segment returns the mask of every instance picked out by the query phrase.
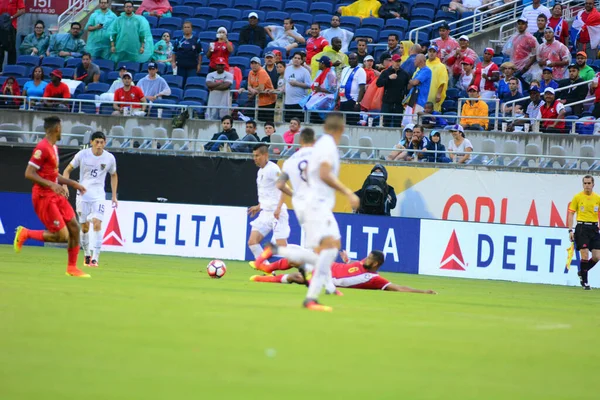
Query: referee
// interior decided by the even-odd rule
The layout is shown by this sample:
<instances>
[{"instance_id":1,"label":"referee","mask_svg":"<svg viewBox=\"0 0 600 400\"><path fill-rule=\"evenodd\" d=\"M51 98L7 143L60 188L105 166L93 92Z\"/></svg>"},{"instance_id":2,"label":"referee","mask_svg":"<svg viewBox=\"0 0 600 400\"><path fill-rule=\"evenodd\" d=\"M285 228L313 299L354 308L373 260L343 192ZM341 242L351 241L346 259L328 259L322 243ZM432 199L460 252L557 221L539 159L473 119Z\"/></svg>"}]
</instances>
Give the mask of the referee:
<instances>
[{"instance_id":1,"label":"referee","mask_svg":"<svg viewBox=\"0 0 600 400\"><path fill-rule=\"evenodd\" d=\"M581 284L586 291L591 289L588 282L588 273L596 264L600 258L600 235L598 226L600 203L600 195L593 192L594 182L594 178L590 175L583 176L583 191L574 196L568 208L567 225L569 229L570 240L575 242L575 247L580 253L580 266L578 274L580 278ZM577 223L574 232L571 228L573 225L574 214L577 214ZM592 253L591 260L589 253L590 249Z\"/></svg>"}]
</instances>

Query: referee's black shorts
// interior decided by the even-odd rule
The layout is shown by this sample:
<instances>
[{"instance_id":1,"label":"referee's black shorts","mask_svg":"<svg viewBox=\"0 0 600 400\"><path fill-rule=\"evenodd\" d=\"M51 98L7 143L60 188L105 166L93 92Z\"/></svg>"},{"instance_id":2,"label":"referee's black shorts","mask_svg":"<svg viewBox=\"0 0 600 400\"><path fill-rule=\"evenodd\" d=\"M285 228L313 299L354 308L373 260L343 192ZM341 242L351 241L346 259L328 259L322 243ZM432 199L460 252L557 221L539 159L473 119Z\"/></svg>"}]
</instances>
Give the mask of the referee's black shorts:
<instances>
[{"instance_id":1,"label":"referee's black shorts","mask_svg":"<svg viewBox=\"0 0 600 400\"><path fill-rule=\"evenodd\" d=\"M582 223L578 222L576 226L574 234L575 244L577 250L587 249L591 250L600 249L600 236L599 229L597 224L587 223Z\"/></svg>"}]
</instances>

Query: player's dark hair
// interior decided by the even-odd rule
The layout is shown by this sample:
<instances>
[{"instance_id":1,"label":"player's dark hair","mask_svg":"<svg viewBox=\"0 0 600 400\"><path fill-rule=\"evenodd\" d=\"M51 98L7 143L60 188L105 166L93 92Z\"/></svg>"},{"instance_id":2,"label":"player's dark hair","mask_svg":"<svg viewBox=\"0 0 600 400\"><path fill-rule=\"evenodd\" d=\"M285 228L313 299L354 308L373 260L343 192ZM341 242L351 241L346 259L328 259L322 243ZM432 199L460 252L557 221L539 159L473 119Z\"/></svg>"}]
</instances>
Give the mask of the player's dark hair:
<instances>
[{"instance_id":1,"label":"player's dark hair","mask_svg":"<svg viewBox=\"0 0 600 400\"><path fill-rule=\"evenodd\" d=\"M232 125L233 125L233 117L230 115L225 115L225 116L221 118L221 122L224 122L225 120L229 120Z\"/></svg>"},{"instance_id":2,"label":"player's dark hair","mask_svg":"<svg viewBox=\"0 0 600 400\"><path fill-rule=\"evenodd\" d=\"M541 18L545 20L546 22L548 18L547 17L544 13L540 13L537 17L537 18Z\"/></svg>"},{"instance_id":3,"label":"player's dark hair","mask_svg":"<svg viewBox=\"0 0 600 400\"><path fill-rule=\"evenodd\" d=\"M585 175L582 180L582 182L586 179L591 179L593 185L594 183L594 177L591 175Z\"/></svg>"},{"instance_id":4,"label":"player's dark hair","mask_svg":"<svg viewBox=\"0 0 600 400\"><path fill-rule=\"evenodd\" d=\"M61 119L57 116L51 116L44 118L44 129L46 133L52 132L56 127L58 125L61 123Z\"/></svg>"},{"instance_id":5,"label":"player's dark hair","mask_svg":"<svg viewBox=\"0 0 600 400\"><path fill-rule=\"evenodd\" d=\"M398 42L399 38L399 35L394 33L392 33L388 35L388 40L390 36L391 37L394 37L396 41L397 40Z\"/></svg>"},{"instance_id":6,"label":"player's dark hair","mask_svg":"<svg viewBox=\"0 0 600 400\"><path fill-rule=\"evenodd\" d=\"M363 43L367 44L367 39L363 38L359 38L357 41L357 43L360 42L365 42Z\"/></svg>"},{"instance_id":7,"label":"player's dark hair","mask_svg":"<svg viewBox=\"0 0 600 400\"><path fill-rule=\"evenodd\" d=\"M248 120L247 122L246 120L246 125L250 124L251 126L252 124L253 128L256 128L257 126L257 125L256 121L252 120Z\"/></svg>"},{"instance_id":8,"label":"player's dark hair","mask_svg":"<svg viewBox=\"0 0 600 400\"><path fill-rule=\"evenodd\" d=\"M268 152L268 145L264 143L260 143L256 145L255 145L253 149L253 151L256 151L262 154L264 154Z\"/></svg>"},{"instance_id":9,"label":"player's dark hair","mask_svg":"<svg viewBox=\"0 0 600 400\"><path fill-rule=\"evenodd\" d=\"M383 252L378 250L373 250L372 249L371 254L375 260L378 264L378 267L382 265L384 265L383 264L385 260L385 256Z\"/></svg>"},{"instance_id":10,"label":"player's dark hair","mask_svg":"<svg viewBox=\"0 0 600 400\"><path fill-rule=\"evenodd\" d=\"M313 129L309 128L305 128L301 131L300 136L300 141L303 143L307 144L314 143L315 141L315 133Z\"/></svg>"},{"instance_id":11,"label":"player's dark hair","mask_svg":"<svg viewBox=\"0 0 600 400\"><path fill-rule=\"evenodd\" d=\"M96 139L101 139L106 140L106 137L104 133L100 131L96 131L91 135L91 139L89 140L93 141Z\"/></svg>"},{"instance_id":12,"label":"player's dark hair","mask_svg":"<svg viewBox=\"0 0 600 400\"><path fill-rule=\"evenodd\" d=\"M288 65L283 61L278 61L277 63L276 61L276 65L282 65L284 68Z\"/></svg>"},{"instance_id":13,"label":"player's dark hair","mask_svg":"<svg viewBox=\"0 0 600 400\"><path fill-rule=\"evenodd\" d=\"M287 19L292 26L294 26L294 20L291 18L284 18L284 23Z\"/></svg>"}]
</instances>

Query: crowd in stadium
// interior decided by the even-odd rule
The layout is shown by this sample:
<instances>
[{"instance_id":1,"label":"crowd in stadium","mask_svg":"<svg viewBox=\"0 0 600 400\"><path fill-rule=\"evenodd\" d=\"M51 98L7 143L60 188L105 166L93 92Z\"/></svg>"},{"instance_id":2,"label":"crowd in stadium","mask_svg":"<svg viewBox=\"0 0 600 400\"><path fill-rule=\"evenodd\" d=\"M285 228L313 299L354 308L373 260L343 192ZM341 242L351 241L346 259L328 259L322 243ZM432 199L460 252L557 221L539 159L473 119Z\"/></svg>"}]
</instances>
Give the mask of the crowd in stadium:
<instances>
[{"instance_id":1,"label":"crowd in stadium","mask_svg":"<svg viewBox=\"0 0 600 400\"><path fill-rule=\"evenodd\" d=\"M137 9L127 0L117 16L108 0L102 0L84 25L72 21L69 32L50 34L41 20L16 48L16 29L19 16L25 12L22 0L14 2L0 1L0 22L3 26L2 63L5 51L9 54L0 79L4 96L41 97L32 103L36 108L66 111L73 105L55 99L75 97L96 102L83 105L82 112L121 115L151 115L152 104L206 106L199 117L218 121L238 107L258 107L256 119L263 122L304 121L304 111L311 111L310 122L320 122L327 111L338 109L347 113L348 125L379 123L377 113L392 114L383 117L382 126L403 127L416 123L433 129L456 123L469 130L492 130L494 114L498 111L506 130L522 130L539 118L541 132L567 133L565 118L600 117L600 92L596 73L600 68L593 32L585 23L600 18L592 0L587 0L570 27L559 2L550 9L532 0L515 23L516 30L501 50L489 47L479 54L470 47L468 34L455 37L448 22L439 23L426 40L415 43L405 40L420 18L457 20L483 5L496 12L500 3L477 0L430 1L362 0L338 6L328 2L274 1L188 0L174 6L167 0L144 0ZM2 107L24 108L26 102L21 98L2 97ZM234 112L235 118L254 118L252 110ZM458 98L467 98L456 116ZM568 105L594 97L594 103ZM164 109L161 115L171 117L173 109ZM584 82L590 82L563 90L558 89Z\"/></svg>"}]
</instances>

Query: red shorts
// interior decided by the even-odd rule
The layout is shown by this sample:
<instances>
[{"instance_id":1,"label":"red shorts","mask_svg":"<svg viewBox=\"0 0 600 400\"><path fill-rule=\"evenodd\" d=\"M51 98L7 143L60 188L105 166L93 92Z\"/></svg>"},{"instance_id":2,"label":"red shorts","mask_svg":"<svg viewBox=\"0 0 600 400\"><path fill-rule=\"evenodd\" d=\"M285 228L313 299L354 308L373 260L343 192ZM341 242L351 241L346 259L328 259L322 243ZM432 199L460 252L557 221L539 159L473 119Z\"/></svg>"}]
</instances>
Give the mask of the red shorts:
<instances>
[{"instance_id":1,"label":"red shorts","mask_svg":"<svg viewBox=\"0 0 600 400\"><path fill-rule=\"evenodd\" d=\"M57 232L67 225L65 224L76 216L72 207L66 198L51 192L50 194L35 194L32 196L32 200L35 212L48 231L53 232Z\"/></svg>"}]
</instances>

